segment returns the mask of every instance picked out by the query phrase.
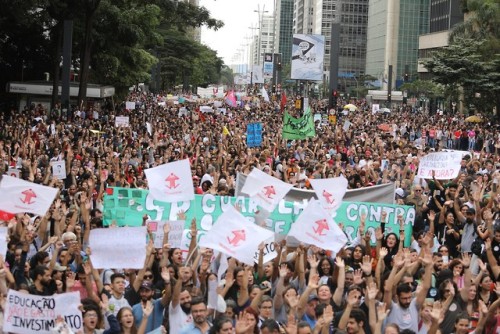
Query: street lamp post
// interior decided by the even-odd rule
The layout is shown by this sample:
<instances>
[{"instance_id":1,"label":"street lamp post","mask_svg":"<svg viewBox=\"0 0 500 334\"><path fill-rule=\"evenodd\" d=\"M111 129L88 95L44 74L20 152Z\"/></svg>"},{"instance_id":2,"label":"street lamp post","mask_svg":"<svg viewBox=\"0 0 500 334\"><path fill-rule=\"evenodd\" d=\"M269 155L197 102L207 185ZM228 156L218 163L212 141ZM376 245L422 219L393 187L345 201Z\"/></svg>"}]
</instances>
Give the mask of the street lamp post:
<instances>
[{"instance_id":1,"label":"street lamp post","mask_svg":"<svg viewBox=\"0 0 500 334\"><path fill-rule=\"evenodd\" d=\"M262 10L261 12L260 7L260 5L258 5L258 10L255 10L253 11L258 13L259 21L259 26L258 45L258 60L257 64L260 65L261 65L261 54L262 36L263 13L268 13L268 11L265 11L265 5L263 5Z\"/></svg>"}]
</instances>

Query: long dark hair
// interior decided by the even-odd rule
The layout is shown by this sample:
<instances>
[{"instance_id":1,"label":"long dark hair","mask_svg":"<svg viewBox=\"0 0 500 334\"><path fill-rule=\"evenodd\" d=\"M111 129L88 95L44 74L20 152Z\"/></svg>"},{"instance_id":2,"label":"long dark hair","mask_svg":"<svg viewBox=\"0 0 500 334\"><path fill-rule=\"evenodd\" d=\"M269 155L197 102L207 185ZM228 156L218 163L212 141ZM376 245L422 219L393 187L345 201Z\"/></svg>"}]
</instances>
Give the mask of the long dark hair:
<instances>
[{"instance_id":1,"label":"long dark hair","mask_svg":"<svg viewBox=\"0 0 500 334\"><path fill-rule=\"evenodd\" d=\"M208 333L209 334L216 334L221 330L223 325L227 323L233 323L231 318L230 318L226 316L222 316L214 319L213 325L210 329Z\"/></svg>"},{"instance_id":2,"label":"long dark hair","mask_svg":"<svg viewBox=\"0 0 500 334\"><path fill-rule=\"evenodd\" d=\"M121 308L120 309L117 314L116 317L118 321L120 326L121 332L123 332L122 325L120 321L123 314L126 310L129 310L132 314L133 315L132 309L130 307L126 306ZM131 334L137 334L138 330L136 325L135 322L135 315L134 317L134 321L131 328Z\"/></svg>"}]
</instances>

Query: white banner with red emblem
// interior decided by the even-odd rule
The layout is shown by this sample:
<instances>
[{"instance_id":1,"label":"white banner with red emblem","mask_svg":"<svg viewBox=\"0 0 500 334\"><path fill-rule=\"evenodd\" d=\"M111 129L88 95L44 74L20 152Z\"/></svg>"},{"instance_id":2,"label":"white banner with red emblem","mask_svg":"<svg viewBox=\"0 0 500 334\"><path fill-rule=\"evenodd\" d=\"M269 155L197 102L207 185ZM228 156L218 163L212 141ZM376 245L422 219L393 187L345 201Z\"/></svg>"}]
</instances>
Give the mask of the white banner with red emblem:
<instances>
[{"instance_id":1,"label":"white banner with red emblem","mask_svg":"<svg viewBox=\"0 0 500 334\"><path fill-rule=\"evenodd\" d=\"M272 238L274 238L274 232L258 226L247 219L234 208L231 205L218 219L214 225L201 239L199 243L200 247L205 247L217 250L231 257L233 257L249 265L254 265L254 254L260 243Z\"/></svg>"},{"instance_id":2,"label":"white banner with red emblem","mask_svg":"<svg viewBox=\"0 0 500 334\"><path fill-rule=\"evenodd\" d=\"M44 216L49 209L54 199L58 192L58 188L53 188L33 183L14 177L3 175L0 184L0 211L12 214L27 212L42 216Z\"/></svg>"},{"instance_id":3,"label":"white banner with red emblem","mask_svg":"<svg viewBox=\"0 0 500 334\"><path fill-rule=\"evenodd\" d=\"M248 175L241 192L249 196L259 205L267 211L272 212L279 203L293 186L292 184L286 183L270 175L263 172L257 168L253 168L252 172Z\"/></svg>"},{"instance_id":4,"label":"white banner with red emblem","mask_svg":"<svg viewBox=\"0 0 500 334\"><path fill-rule=\"evenodd\" d=\"M309 203L305 210L300 215L291 228L288 237L293 237L301 242L319 247L327 250L331 250L338 253L342 247L346 244L348 240L345 234L334 221L331 217L323 208L319 201L312 199Z\"/></svg>"},{"instance_id":5,"label":"white banner with red emblem","mask_svg":"<svg viewBox=\"0 0 500 334\"><path fill-rule=\"evenodd\" d=\"M323 208L331 215L341 206L343 197L347 191L348 182L345 177L342 176L340 177L325 179L310 179L311 186L312 186Z\"/></svg>"},{"instance_id":6,"label":"white banner with red emblem","mask_svg":"<svg viewBox=\"0 0 500 334\"><path fill-rule=\"evenodd\" d=\"M194 199L194 191L189 160L187 159L182 160L169 163L145 170L146 175L150 192L154 199L165 202L174 203L172 202L190 201Z\"/></svg>"}]
</instances>

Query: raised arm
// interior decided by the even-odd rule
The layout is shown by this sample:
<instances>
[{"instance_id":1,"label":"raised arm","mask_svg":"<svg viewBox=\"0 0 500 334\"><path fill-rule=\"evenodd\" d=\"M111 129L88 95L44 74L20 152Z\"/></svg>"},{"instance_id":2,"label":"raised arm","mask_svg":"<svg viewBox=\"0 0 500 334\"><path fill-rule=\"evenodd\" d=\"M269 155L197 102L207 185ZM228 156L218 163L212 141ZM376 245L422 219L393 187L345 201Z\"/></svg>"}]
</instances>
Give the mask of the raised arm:
<instances>
[{"instance_id":1,"label":"raised arm","mask_svg":"<svg viewBox=\"0 0 500 334\"><path fill-rule=\"evenodd\" d=\"M336 267L337 265L339 272L337 282L337 286L335 291L332 297L333 301L337 306L341 306L342 302L342 298L344 293L345 281L345 265L344 261L339 255L336 259Z\"/></svg>"}]
</instances>

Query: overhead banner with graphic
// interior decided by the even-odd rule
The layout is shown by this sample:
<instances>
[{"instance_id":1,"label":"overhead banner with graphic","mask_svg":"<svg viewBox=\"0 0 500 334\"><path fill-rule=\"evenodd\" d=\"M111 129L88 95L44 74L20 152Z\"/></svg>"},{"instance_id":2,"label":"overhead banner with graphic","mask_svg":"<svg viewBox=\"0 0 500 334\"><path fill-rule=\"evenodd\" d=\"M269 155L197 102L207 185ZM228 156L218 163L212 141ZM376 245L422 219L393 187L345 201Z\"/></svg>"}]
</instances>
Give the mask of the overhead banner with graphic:
<instances>
[{"instance_id":1,"label":"overhead banner with graphic","mask_svg":"<svg viewBox=\"0 0 500 334\"><path fill-rule=\"evenodd\" d=\"M291 79L300 80L306 80L319 81L323 80L323 64L324 60L325 38L323 35L316 35L294 34L293 37L292 53L291 68Z\"/></svg>"},{"instance_id":2,"label":"overhead banner with graphic","mask_svg":"<svg viewBox=\"0 0 500 334\"><path fill-rule=\"evenodd\" d=\"M264 56L263 71L263 75L265 79L268 79L273 77L273 54L271 53L265 53Z\"/></svg>"},{"instance_id":3,"label":"overhead banner with graphic","mask_svg":"<svg viewBox=\"0 0 500 334\"><path fill-rule=\"evenodd\" d=\"M196 222L200 237L210 229L219 216L229 208L237 203L241 208L241 214L253 222L259 217L257 204L252 200L242 196L237 197L217 196L211 194L201 195L195 195L195 199L191 201L175 203L168 203L156 201L150 196L148 190L124 188L109 188L104 198L104 225L109 225L114 221L120 226L142 226L144 214L149 215L151 220L160 221L177 220L177 215L180 211L185 212L186 229L188 229L192 218L196 218ZM387 219L386 230L398 232L400 227L396 217L401 214L404 220L406 240L411 240L412 227L415 217L415 211L414 207L379 203L349 202L344 201L334 216L335 222L344 225L344 229L350 242L355 238L359 225L361 212L367 213L366 230L373 232L380 224L382 210L387 212ZM279 235L287 235L292 225L308 204L308 200L297 202L290 202L282 200L276 208L270 213L268 217L264 217L266 227ZM375 233L372 233L372 241L375 242Z\"/></svg>"}]
</instances>

